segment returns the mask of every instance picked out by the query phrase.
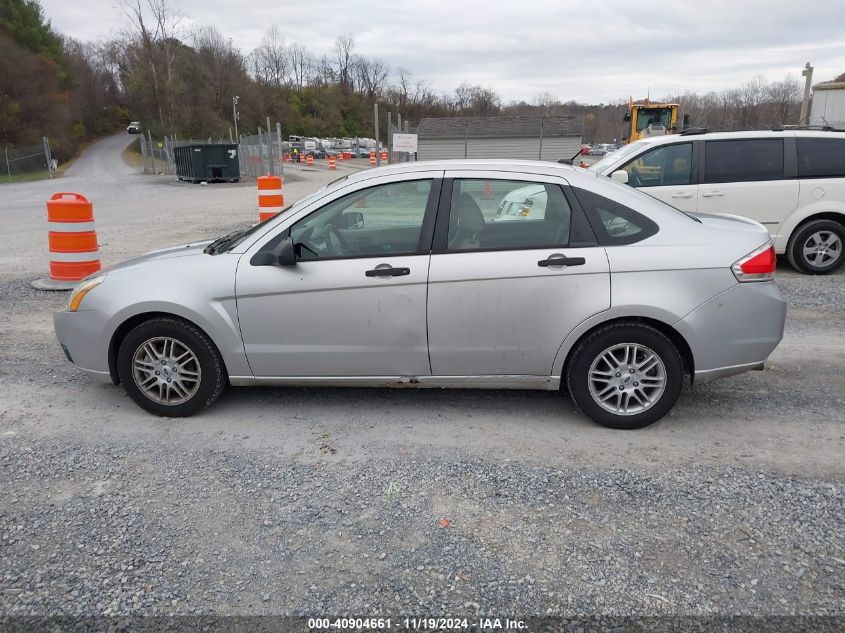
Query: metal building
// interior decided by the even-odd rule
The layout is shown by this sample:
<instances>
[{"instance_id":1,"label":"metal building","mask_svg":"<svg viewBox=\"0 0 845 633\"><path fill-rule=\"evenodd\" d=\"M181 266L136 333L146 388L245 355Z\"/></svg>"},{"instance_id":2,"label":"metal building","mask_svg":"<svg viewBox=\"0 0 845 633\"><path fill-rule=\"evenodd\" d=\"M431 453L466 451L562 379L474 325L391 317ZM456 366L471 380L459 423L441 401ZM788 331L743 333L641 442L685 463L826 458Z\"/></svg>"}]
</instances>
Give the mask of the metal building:
<instances>
[{"instance_id":1,"label":"metal building","mask_svg":"<svg viewBox=\"0 0 845 633\"><path fill-rule=\"evenodd\" d=\"M424 118L417 127L418 141L418 159L423 160L475 158L505 158L556 161L562 158L571 158L580 151L583 128L583 118L574 116L535 117L522 116L498 116L490 117Z\"/></svg>"},{"instance_id":2,"label":"metal building","mask_svg":"<svg viewBox=\"0 0 845 633\"><path fill-rule=\"evenodd\" d=\"M830 126L840 129L845 129L845 73L832 81L820 83L813 86L813 94L809 124L815 126Z\"/></svg>"}]
</instances>

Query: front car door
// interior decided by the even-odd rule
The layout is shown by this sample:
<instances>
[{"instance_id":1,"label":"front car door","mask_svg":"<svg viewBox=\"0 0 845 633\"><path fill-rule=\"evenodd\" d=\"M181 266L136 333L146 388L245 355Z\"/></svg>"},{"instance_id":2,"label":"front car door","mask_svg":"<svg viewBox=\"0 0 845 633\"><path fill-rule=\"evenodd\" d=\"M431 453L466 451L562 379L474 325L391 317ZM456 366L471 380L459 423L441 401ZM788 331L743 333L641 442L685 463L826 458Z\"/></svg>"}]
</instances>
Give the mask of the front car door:
<instances>
[{"instance_id":1,"label":"front car door","mask_svg":"<svg viewBox=\"0 0 845 633\"><path fill-rule=\"evenodd\" d=\"M628 173L628 184L685 212L695 212L698 208L698 188L694 171L694 141L661 144L645 152L620 168Z\"/></svg>"},{"instance_id":2,"label":"front car door","mask_svg":"<svg viewBox=\"0 0 845 633\"><path fill-rule=\"evenodd\" d=\"M567 335L583 320L610 307L609 265L604 249L596 245L594 235L575 202L568 197L566 180L553 176L458 170L446 172L430 265L428 307L429 349L433 376L535 377L538 381L549 380L556 352ZM522 210L514 205L522 200Z\"/></svg>"},{"instance_id":3,"label":"front car door","mask_svg":"<svg viewBox=\"0 0 845 633\"><path fill-rule=\"evenodd\" d=\"M432 234L442 172L421 172L410 176L385 176L348 186L309 206L251 247L240 260L237 275L238 314L247 358L256 378L387 377L430 375L426 330L426 289ZM293 237L297 262L294 266L254 265L251 259L263 249L272 249L287 236Z\"/></svg>"}]
</instances>

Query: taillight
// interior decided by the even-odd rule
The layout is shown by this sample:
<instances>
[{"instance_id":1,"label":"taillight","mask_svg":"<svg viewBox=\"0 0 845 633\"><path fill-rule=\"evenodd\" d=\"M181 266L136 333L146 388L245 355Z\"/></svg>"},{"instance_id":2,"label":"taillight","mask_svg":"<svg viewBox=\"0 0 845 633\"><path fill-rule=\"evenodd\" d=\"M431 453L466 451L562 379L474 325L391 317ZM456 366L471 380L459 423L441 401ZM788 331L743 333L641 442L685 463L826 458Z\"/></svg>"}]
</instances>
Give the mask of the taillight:
<instances>
[{"instance_id":1,"label":"taillight","mask_svg":"<svg viewBox=\"0 0 845 633\"><path fill-rule=\"evenodd\" d=\"M732 265L732 271L739 282L743 282L766 281L774 279L776 267L776 257L773 244L770 242L760 248L750 253Z\"/></svg>"}]
</instances>

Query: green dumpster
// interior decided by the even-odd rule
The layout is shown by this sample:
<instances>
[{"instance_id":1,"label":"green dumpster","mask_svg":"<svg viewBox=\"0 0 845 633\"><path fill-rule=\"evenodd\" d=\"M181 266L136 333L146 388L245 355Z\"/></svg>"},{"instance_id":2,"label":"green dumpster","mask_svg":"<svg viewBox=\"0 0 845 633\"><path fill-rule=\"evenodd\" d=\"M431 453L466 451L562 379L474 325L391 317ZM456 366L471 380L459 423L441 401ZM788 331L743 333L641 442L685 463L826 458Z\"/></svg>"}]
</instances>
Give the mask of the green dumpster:
<instances>
[{"instance_id":1,"label":"green dumpster","mask_svg":"<svg viewBox=\"0 0 845 633\"><path fill-rule=\"evenodd\" d=\"M238 146L234 144L193 144L174 148L177 179L195 183L202 182L238 182L240 178L240 170L238 152Z\"/></svg>"}]
</instances>

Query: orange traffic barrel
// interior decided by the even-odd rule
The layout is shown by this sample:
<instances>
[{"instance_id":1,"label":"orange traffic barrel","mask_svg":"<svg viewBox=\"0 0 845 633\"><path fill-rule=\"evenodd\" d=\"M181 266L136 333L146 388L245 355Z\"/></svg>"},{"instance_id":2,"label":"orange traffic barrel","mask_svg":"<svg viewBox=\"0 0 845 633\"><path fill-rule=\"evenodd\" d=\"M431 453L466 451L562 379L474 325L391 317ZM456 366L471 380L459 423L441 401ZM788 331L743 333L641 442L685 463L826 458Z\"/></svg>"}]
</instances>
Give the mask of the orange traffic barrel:
<instances>
[{"instance_id":1,"label":"orange traffic barrel","mask_svg":"<svg viewBox=\"0 0 845 633\"><path fill-rule=\"evenodd\" d=\"M337 156L337 160L341 160L340 161L344 160L344 152L340 151L338 151Z\"/></svg>"},{"instance_id":2,"label":"orange traffic barrel","mask_svg":"<svg viewBox=\"0 0 845 633\"><path fill-rule=\"evenodd\" d=\"M312 154L308 154L306 157L306 164L310 166L312 166L314 163L314 159Z\"/></svg>"},{"instance_id":3,"label":"orange traffic barrel","mask_svg":"<svg viewBox=\"0 0 845 633\"><path fill-rule=\"evenodd\" d=\"M282 190L282 181L281 177L272 175L257 177L259 216L259 221L263 221L281 212L284 206L284 200Z\"/></svg>"},{"instance_id":4,"label":"orange traffic barrel","mask_svg":"<svg viewBox=\"0 0 845 633\"><path fill-rule=\"evenodd\" d=\"M386 150L382 150L380 153L380 160L383 161L388 161L388 153Z\"/></svg>"},{"instance_id":5,"label":"orange traffic barrel","mask_svg":"<svg viewBox=\"0 0 845 633\"><path fill-rule=\"evenodd\" d=\"M61 192L52 195L47 202L49 261L50 276L32 283L38 289L71 289L81 280L89 275L98 272L101 268L93 214L93 204L79 193Z\"/></svg>"},{"instance_id":6,"label":"orange traffic barrel","mask_svg":"<svg viewBox=\"0 0 845 633\"><path fill-rule=\"evenodd\" d=\"M371 151L370 153L369 160L369 164L374 167L377 163L376 162L376 155L375 151Z\"/></svg>"},{"instance_id":7,"label":"orange traffic barrel","mask_svg":"<svg viewBox=\"0 0 845 633\"><path fill-rule=\"evenodd\" d=\"M491 182L487 179L484 184L483 199L488 200L493 199L493 194Z\"/></svg>"},{"instance_id":8,"label":"orange traffic barrel","mask_svg":"<svg viewBox=\"0 0 845 633\"><path fill-rule=\"evenodd\" d=\"M330 170L335 170L336 168L336 161L334 157L335 156L329 156L328 159L328 166Z\"/></svg>"}]
</instances>

